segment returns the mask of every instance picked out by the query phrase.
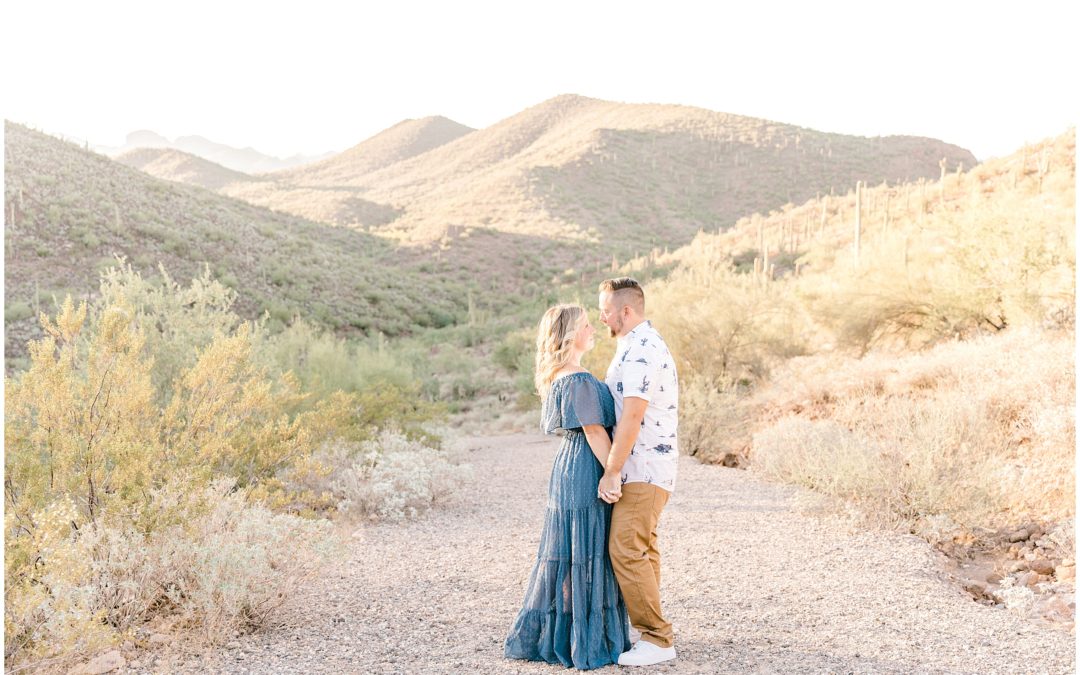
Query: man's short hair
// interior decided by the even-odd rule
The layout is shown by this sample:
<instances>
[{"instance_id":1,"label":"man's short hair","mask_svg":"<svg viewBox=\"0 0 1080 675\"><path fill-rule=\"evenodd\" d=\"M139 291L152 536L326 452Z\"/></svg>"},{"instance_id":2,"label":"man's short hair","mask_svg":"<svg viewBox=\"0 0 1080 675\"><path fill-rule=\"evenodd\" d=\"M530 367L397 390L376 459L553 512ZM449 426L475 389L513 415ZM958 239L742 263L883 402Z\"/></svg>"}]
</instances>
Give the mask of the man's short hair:
<instances>
[{"instance_id":1,"label":"man's short hair","mask_svg":"<svg viewBox=\"0 0 1080 675\"><path fill-rule=\"evenodd\" d=\"M604 280L599 287L599 292L610 292L618 308L629 304L640 314L644 314L645 303L643 289L638 281L630 277L621 277Z\"/></svg>"}]
</instances>

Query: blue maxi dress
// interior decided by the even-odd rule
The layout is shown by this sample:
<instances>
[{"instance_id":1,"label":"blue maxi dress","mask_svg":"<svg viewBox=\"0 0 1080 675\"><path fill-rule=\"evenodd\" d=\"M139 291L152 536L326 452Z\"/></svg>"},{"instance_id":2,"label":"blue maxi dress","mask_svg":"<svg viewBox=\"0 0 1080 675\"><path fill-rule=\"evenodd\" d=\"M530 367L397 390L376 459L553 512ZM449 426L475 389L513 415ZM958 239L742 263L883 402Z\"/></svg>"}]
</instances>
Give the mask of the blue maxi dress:
<instances>
[{"instance_id":1,"label":"blue maxi dress","mask_svg":"<svg viewBox=\"0 0 1080 675\"><path fill-rule=\"evenodd\" d=\"M548 434L562 428L566 433L556 456L549 485L547 508L536 562L529 579L523 605L506 640L504 653L507 658L554 663L585 670L616 663L619 655L630 647L627 612L611 565L607 546L612 507L597 497L597 488L604 469L592 452L582 429L583 425L600 424L607 428L609 437L615 424L614 402L606 385L589 373L581 371L556 379L542 409L542 430Z\"/></svg>"}]
</instances>

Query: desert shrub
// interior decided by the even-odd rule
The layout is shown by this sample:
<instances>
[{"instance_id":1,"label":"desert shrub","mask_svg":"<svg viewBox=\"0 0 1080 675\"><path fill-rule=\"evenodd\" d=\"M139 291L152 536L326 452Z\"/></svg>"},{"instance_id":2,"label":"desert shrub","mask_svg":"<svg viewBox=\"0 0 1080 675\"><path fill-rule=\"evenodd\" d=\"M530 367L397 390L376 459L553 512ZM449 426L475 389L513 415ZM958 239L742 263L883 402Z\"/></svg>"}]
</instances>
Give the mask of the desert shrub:
<instances>
[{"instance_id":1,"label":"desert shrub","mask_svg":"<svg viewBox=\"0 0 1080 675\"><path fill-rule=\"evenodd\" d=\"M161 401L170 394L172 385L181 372L193 365L200 350L210 344L216 335L229 333L239 325L240 319L231 309L237 297L235 292L214 279L207 267L185 287L176 282L162 265L158 265L159 277L146 278L122 258L115 259L115 265L102 271L100 275L100 295L96 307L99 313L103 307L121 304L129 306L134 313L132 319L142 330L145 340L145 352L153 355L151 378Z\"/></svg>"},{"instance_id":2,"label":"desert shrub","mask_svg":"<svg viewBox=\"0 0 1080 675\"><path fill-rule=\"evenodd\" d=\"M54 320L42 318L46 337L30 343L30 368L5 383L5 490L6 628L9 663L92 648L112 631L92 597L106 581L86 570L92 559L79 554L83 534L97 529L134 527L148 537L165 525L155 511L156 490L177 476L184 476L184 491L198 492L220 478L247 489L248 496L278 505L297 501L275 477L289 467L302 467L315 447L347 426L354 401L346 394L332 394L299 413L289 412L305 395L290 375L274 378L252 361L253 331L245 324L230 334L216 334L175 381L167 404L158 404L152 379L153 357L145 351L146 336L133 306L120 295L116 304L103 307L90 317L86 302L76 308L68 296ZM196 574L210 574L210 560L191 562ZM232 600L222 597L219 610L227 613ZM288 521L266 521L277 529ZM133 583L151 583L142 576Z\"/></svg>"},{"instance_id":3,"label":"desert shrub","mask_svg":"<svg viewBox=\"0 0 1080 675\"><path fill-rule=\"evenodd\" d=\"M919 348L947 338L999 331L1011 326L1038 326L1051 321L1068 324L1075 311L1075 235L1071 220L1045 215L1035 199L1013 195L979 208L936 212L922 227L883 233L866 243L861 264L855 265L847 255L840 258L828 277L808 285L806 296L814 314L836 333L841 342L863 349L889 343Z\"/></svg>"},{"instance_id":4,"label":"desert shrub","mask_svg":"<svg viewBox=\"0 0 1080 675\"><path fill-rule=\"evenodd\" d=\"M329 470L318 476L312 474L302 487L310 491L330 490L344 515L375 519L399 520L416 517L447 498L470 473L469 466L453 464L442 451L411 439L396 430L383 430L375 439L359 443L351 443L338 440L326 444L315 454L315 459Z\"/></svg>"},{"instance_id":5,"label":"desert shrub","mask_svg":"<svg viewBox=\"0 0 1080 675\"><path fill-rule=\"evenodd\" d=\"M527 330L509 332L495 348L492 357L496 364L513 376L513 385L519 401L530 400L535 394L535 386L533 380L533 372L535 361L535 339L532 331Z\"/></svg>"},{"instance_id":6,"label":"desert shrub","mask_svg":"<svg viewBox=\"0 0 1080 675\"><path fill-rule=\"evenodd\" d=\"M4 320L8 323L22 320L33 316L33 311L28 303L20 301L5 303L4 314Z\"/></svg>"},{"instance_id":7,"label":"desert shrub","mask_svg":"<svg viewBox=\"0 0 1080 675\"><path fill-rule=\"evenodd\" d=\"M83 521L72 502L60 499L33 515L33 535L16 537L6 543L5 662L25 668L46 660L55 666L118 642L154 616L168 616L173 626L196 629L198 636L210 643L262 624L339 545L327 522L274 514L265 508L248 502L229 480L218 480L194 490L189 482L174 476L168 483L149 492L147 500L130 511L107 512L91 523Z\"/></svg>"},{"instance_id":8,"label":"desert shrub","mask_svg":"<svg viewBox=\"0 0 1080 675\"><path fill-rule=\"evenodd\" d=\"M493 353L493 358L496 363L510 373L515 373L519 371L524 363L523 357L532 358L535 347L535 337L528 331L516 331L507 334L496 347Z\"/></svg>"},{"instance_id":9,"label":"desert shrub","mask_svg":"<svg viewBox=\"0 0 1080 675\"><path fill-rule=\"evenodd\" d=\"M875 353L857 361L809 363L787 374L783 396L762 391L758 403L773 410L813 410L814 421L789 415L754 435L751 463L769 475L858 503L875 519L906 524L919 531L921 523L943 518L968 531L1011 526L1031 520L1055 522L1074 517L1075 478L1071 469L1075 445L1073 335L1071 331L1016 331L938 346L928 352L899 357Z\"/></svg>"},{"instance_id":10,"label":"desert shrub","mask_svg":"<svg viewBox=\"0 0 1080 675\"><path fill-rule=\"evenodd\" d=\"M679 402L679 448L681 453L688 454L707 462L722 462L729 465L741 465L745 460L745 446L749 445L747 430L749 426L737 391L730 387L719 385L703 376L684 377L680 383Z\"/></svg>"},{"instance_id":11,"label":"desert shrub","mask_svg":"<svg viewBox=\"0 0 1080 675\"><path fill-rule=\"evenodd\" d=\"M681 377L702 376L723 383L763 380L773 365L807 350L803 327L809 323L785 283L761 283L750 276L738 274L730 267L719 267L691 265L676 270L668 278L649 287L647 302L650 313L676 358Z\"/></svg>"},{"instance_id":12,"label":"desert shrub","mask_svg":"<svg viewBox=\"0 0 1080 675\"><path fill-rule=\"evenodd\" d=\"M443 406L424 399L421 384L409 359L403 356L401 350L389 347L380 337L372 342L348 342L299 319L279 334L271 336L264 335L258 349L258 360L275 373L291 372L305 391L313 392L318 399L337 391L353 394L355 404L350 422L357 432L369 435L384 427L391 426L402 429L407 435L437 446L438 438L427 430L430 423L441 418L445 412Z\"/></svg>"}]
</instances>

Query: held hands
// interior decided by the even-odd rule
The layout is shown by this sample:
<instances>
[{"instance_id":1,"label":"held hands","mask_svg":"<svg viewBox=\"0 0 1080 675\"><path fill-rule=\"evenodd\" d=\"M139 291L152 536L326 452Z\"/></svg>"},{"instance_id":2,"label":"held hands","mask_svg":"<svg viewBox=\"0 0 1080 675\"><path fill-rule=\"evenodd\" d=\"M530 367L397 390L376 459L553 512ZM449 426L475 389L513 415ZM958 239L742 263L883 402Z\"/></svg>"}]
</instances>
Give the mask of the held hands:
<instances>
[{"instance_id":1,"label":"held hands","mask_svg":"<svg viewBox=\"0 0 1080 675\"><path fill-rule=\"evenodd\" d=\"M621 497L621 478L619 474L611 474L605 473L601 479L598 486L598 497L607 503L612 504L616 503Z\"/></svg>"}]
</instances>

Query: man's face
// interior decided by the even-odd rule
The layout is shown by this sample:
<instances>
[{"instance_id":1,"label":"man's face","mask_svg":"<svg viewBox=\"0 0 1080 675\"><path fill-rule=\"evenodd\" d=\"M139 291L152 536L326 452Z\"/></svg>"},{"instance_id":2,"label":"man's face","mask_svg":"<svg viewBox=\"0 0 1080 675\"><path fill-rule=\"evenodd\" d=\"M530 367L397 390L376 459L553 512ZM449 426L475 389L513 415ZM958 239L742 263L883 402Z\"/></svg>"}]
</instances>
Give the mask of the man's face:
<instances>
[{"instance_id":1,"label":"man's face","mask_svg":"<svg viewBox=\"0 0 1080 675\"><path fill-rule=\"evenodd\" d=\"M623 326L623 320L621 308L617 307L612 293L604 291L599 294L600 321L607 326L611 337L616 337L621 333Z\"/></svg>"}]
</instances>

